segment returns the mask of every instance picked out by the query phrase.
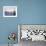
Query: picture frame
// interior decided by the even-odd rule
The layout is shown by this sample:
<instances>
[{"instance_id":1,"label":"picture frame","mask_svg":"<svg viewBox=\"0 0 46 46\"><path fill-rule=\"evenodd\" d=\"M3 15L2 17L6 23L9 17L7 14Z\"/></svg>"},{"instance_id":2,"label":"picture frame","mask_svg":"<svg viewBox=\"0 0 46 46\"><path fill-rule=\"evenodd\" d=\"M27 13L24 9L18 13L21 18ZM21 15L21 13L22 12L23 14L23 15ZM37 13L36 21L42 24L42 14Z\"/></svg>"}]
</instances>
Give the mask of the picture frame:
<instances>
[{"instance_id":1,"label":"picture frame","mask_svg":"<svg viewBox=\"0 0 46 46\"><path fill-rule=\"evenodd\" d=\"M3 17L17 17L17 6L3 6Z\"/></svg>"}]
</instances>

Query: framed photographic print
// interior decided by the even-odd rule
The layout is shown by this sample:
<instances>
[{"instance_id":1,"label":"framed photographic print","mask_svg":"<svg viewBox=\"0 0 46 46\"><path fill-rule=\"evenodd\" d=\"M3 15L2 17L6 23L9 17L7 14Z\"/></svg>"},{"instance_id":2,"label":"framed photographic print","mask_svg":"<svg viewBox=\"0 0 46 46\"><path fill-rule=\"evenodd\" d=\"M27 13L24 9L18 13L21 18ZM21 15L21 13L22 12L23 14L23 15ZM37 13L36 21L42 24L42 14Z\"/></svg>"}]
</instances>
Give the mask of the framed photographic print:
<instances>
[{"instance_id":1,"label":"framed photographic print","mask_svg":"<svg viewBox=\"0 0 46 46\"><path fill-rule=\"evenodd\" d=\"M17 17L17 6L3 6L3 17Z\"/></svg>"}]
</instances>

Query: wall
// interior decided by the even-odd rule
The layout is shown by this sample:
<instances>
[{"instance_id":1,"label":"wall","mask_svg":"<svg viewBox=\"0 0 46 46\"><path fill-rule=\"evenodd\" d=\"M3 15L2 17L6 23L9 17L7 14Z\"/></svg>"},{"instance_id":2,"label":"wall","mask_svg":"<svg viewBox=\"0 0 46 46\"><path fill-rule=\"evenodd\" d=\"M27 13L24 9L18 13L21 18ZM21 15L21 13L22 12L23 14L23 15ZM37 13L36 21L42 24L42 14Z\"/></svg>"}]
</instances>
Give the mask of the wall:
<instances>
[{"instance_id":1,"label":"wall","mask_svg":"<svg viewBox=\"0 0 46 46\"><path fill-rule=\"evenodd\" d=\"M18 0L0 0L0 5L1 3L0 8L0 44L7 44L9 42L8 38L8 34L11 32L16 32L16 36L17 35L17 31L18 33L17 28L18 18L7 18L3 17L3 6L14 6L18 5ZM17 41L18 37L15 42L18 43L18 39Z\"/></svg>"},{"instance_id":2,"label":"wall","mask_svg":"<svg viewBox=\"0 0 46 46\"><path fill-rule=\"evenodd\" d=\"M21 14L20 17L21 15L20 22L20 23L25 24L46 24L46 20L45 22L46 16L46 0L21 0L20 2L20 6L18 6L22 9L21 10L19 9L21 13Z\"/></svg>"},{"instance_id":3,"label":"wall","mask_svg":"<svg viewBox=\"0 0 46 46\"><path fill-rule=\"evenodd\" d=\"M9 32L12 32L10 31L15 32L16 32L17 35L18 30L17 29L17 25L20 24L46 24L46 0L0 0L0 44L7 44L8 42L7 35L8 37ZM18 7L18 17L16 18L4 18L2 17L3 15L2 11L3 13L3 6L7 6L5 5L12 5L10 6L14 5L12 6L17 5ZM16 44L18 42L16 39Z\"/></svg>"}]
</instances>

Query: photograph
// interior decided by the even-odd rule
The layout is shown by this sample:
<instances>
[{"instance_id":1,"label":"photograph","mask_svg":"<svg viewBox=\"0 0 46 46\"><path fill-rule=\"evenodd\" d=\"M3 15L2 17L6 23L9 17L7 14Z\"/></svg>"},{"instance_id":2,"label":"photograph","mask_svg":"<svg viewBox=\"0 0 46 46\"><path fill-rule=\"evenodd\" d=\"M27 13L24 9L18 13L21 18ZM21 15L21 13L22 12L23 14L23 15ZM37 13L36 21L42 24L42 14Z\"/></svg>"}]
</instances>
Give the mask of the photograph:
<instances>
[{"instance_id":1,"label":"photograph","mask_svg":"<svg viewBox=\"0 0 46 46\"><path fill-rule=\"evenodd\" d=\"M3 17L17 17L17 6L3 6Z\"/></svg>"}]
</instances>

